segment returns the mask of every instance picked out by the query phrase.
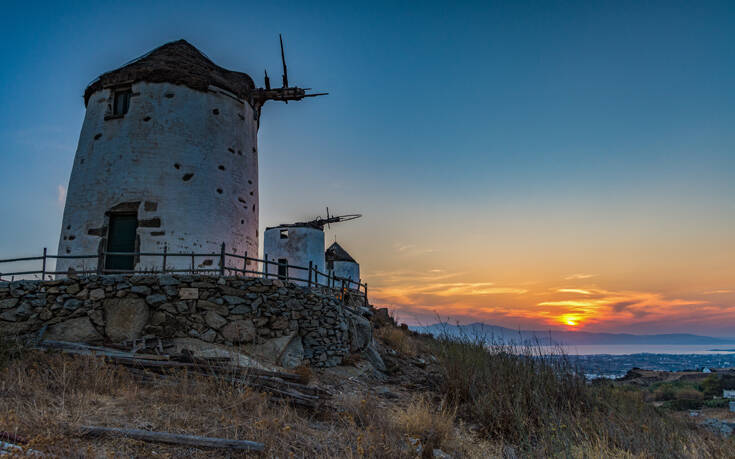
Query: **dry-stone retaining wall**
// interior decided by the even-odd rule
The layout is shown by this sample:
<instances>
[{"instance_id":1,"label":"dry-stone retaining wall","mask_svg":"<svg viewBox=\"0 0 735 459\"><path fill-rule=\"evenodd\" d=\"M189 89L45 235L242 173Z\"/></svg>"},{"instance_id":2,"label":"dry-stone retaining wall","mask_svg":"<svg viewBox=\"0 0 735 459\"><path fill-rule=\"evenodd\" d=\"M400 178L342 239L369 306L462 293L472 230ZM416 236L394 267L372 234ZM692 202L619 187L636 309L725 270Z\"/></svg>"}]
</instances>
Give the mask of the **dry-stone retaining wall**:
<instances>
[{"instance_id":1,"label":"dry-stone retaining wall","mask_svg":"<svg viewBox=\"0 0 735 459\"><path fill-rule=\"evenodd\" d=\"M210 343L230 345L256 345L293 336L297 341L290 365L305 363L315 366L336 366L350 353L362 351L371 340L371 329L368 321L344 308L339 300L290 283L269 279L166 275L111 275L43 281L0 282L0 336L39 335L43 338L91 343L118 342L145 337L178 338L194 338Z\"/></svg>"}]
</instances>

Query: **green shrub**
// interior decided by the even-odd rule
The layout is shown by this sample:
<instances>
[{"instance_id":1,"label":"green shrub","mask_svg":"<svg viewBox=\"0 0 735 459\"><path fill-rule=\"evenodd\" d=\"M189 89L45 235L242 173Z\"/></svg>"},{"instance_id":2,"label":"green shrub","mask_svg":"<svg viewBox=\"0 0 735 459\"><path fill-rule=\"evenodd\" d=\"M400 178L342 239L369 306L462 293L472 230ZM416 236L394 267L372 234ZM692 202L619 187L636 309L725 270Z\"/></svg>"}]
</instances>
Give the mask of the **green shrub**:
<instances>
[{"instance_id":1,"label":"green shrub","mask_svg":"<svg viewBox=\"0 0 735 459\"><path fill-rule=\"evenodd\" d=\"M728 408L729 406L729 402L730 400L723 398L715 398L713 399L704 401L703 406L709 408Z\"/></svg>"},{"instance_id":2,"label":"green shrub","mask_svg":"<svg viewBox=\"0 0 735 459\"><path fill-rule=\"evenodd\" d=\"M662 407L673 410L677 411L690 410L696 410L702 408L704 403L702 400L684 399L677 399L673 400L667 401L662 404Z\"/></svg>"},{"instance_id":3,"label":"green shrub","mask_svg":"<svg viewBox=\"0 0 735 459\"><path fill-rule=\"evenodd\" d=\"M722 385L722 381L716 374L711 374L702 381L701 385L703 392L706 397L721 396L723 388Z\"/></svg>"},{"instance_id":4,"label":"green shrub","mask_svg":"<svg viewBox=\"0 0 735 459\"><path fill-rule=\"evenodd\" d=\"M676 400L702 400L704 397L703 393L693 388L683 388L676 391L675 396Z\"/></svg>"},{"instance_id":5,"label":"green shrub","mask_svg":"<svg viewBox=\"0 0 735 459\"><path fill-rule=\"evenodd\" d=\"M676 392L672 386L668 385L664 385L659 387L653 391L653 396L654 400L659 401L665 401L672 400L676 398Z\"/></svg>"}]
</instances>

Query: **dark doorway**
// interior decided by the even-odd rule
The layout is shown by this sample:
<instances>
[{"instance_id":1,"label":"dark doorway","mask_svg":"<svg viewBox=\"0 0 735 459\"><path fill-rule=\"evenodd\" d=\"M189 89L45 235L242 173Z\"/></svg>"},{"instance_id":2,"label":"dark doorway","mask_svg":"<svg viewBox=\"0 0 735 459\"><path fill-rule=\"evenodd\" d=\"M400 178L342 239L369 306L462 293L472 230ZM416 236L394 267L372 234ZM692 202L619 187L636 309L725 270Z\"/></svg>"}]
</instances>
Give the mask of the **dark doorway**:
<instances>
[{"instance_id":1,"label":"dark doorway","mask_svg":"<svg viewBox=\"0 0 735 459\"><path fill-rule=\"evenodd\" d=\"M287 279L288 275L288 263L287 259L283 258L279 258L278 261L278 277L281 279Z\"/></svg>"},{"instance_id":2,"label":"dark doorway","mask_svg":"<svg viewBox=\"0 0 735 459\"><path fill-rule=\"evenodd\" d=\"M136 244L136 234L138 223L136 214L111 214L109 220L109 228L106 252L135 252ZM105 260L105 270L133 270L135 265L135 255L106 255Z\"/></svg>"}]
</instances>

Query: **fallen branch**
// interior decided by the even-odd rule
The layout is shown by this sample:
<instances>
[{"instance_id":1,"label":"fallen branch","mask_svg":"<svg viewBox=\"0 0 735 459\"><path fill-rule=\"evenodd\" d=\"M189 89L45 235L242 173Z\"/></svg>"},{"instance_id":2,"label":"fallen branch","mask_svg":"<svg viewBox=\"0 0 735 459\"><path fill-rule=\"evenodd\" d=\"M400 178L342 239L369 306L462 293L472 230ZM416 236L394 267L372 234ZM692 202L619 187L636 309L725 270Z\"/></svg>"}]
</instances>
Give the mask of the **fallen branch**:
<instances>
[{"instance_id":1,"label":"fallen branch","mask_svg":"<svg viewBox=\"0 0 735 459\"><path fill-rule=\"evenodd\" d=\"M105 435L122 436L139 440L152 442L208 448L222 448L246 451L264 451L264 443L243 440L236 440L181 434L175 434L164 432L147 431L136 429L113 428L92 426L82 426L82 435L102 436Z\"/></svg>"}]
</instances>

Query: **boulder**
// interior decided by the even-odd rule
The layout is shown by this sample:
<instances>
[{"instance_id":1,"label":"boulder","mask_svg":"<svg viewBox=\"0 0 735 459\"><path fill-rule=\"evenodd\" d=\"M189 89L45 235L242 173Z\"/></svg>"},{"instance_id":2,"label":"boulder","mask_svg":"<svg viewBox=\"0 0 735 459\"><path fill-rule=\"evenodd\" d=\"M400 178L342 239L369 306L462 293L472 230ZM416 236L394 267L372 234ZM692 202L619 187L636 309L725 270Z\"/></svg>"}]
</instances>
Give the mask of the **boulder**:
<instances>
[{"instance_id":1,"label":"boulder","mask_svg":"<svg viewBox=\"0 0 735 459\"><path fill-rule=\"evenodd\" d=\"M370 343L362 353L361 355L376 369L382 372L387 371L387 368L382 358L376 348L374 341L371 341Z\"/></svg>"},{"instance_id":2,"label":"boulder","mask_svg":"<svg viewBox=\"0 0 735 459\"><path fill-rule=\"evenodd\" d=\"M372 324L368 319L348 311L345 311L349 326L350 342L350 348L351 352L357 352L365 349L372 342Z\"/></svg>"},{"instance_id":3,"label":"boulder","mask_svg":"<svg viewBox=\"0 0 735 459\"><path fill-rule=\"evenodd\" d=\"M304 351L303 344L300 337L295 333L271 339L257 345L250 345L245 348L246 352L262 362L284 366L291 368L299 366L304 358Z\"/></svg>"},{"instance_id":4,"label":"boulder","mask_svg":"<svg viewBox=\"0 0 735 459\"><path fill-rule=\"evenodd\" d=\"M149 314L149 309L144 300L140 298L116 298L103 301L106 320L105 334L113 341L118 342L140 338L143 329L148 320Z\"/></svg>"},{"instance_id":5,"label":"boulder","mask_svg":"<svg viewBox=\"0 0 735 459\"><path fill-rule=\"evenodd\" d=\"M301 365L304 358L304 350L302 341L300 336L296 335L289 343L281 355L278 361L279 365L285 368L295 368Z\"/></svg>"},{"instance_id":6,"label":"boulder","mask_svg":"<svg viewBox=\"0 0 735 459\"><path fill-rule=\"evenodd\" d=\"M221 333L226 340L235 344L252 342L256 336L256 329L252 320L236 320L227 324L221 329Z\"/></svg>"},{"instance_id":7,"label":"boulder","mask_svg":"<svg viewBox=\"0 0 735 459\"><path fill-rule=\"evenodd\" d=\"M89 343L101 341L103 337L96 330L87 316L72 319L52 325L47 330L43 337L44 339Z\"/></svg>"}]
</instances>

